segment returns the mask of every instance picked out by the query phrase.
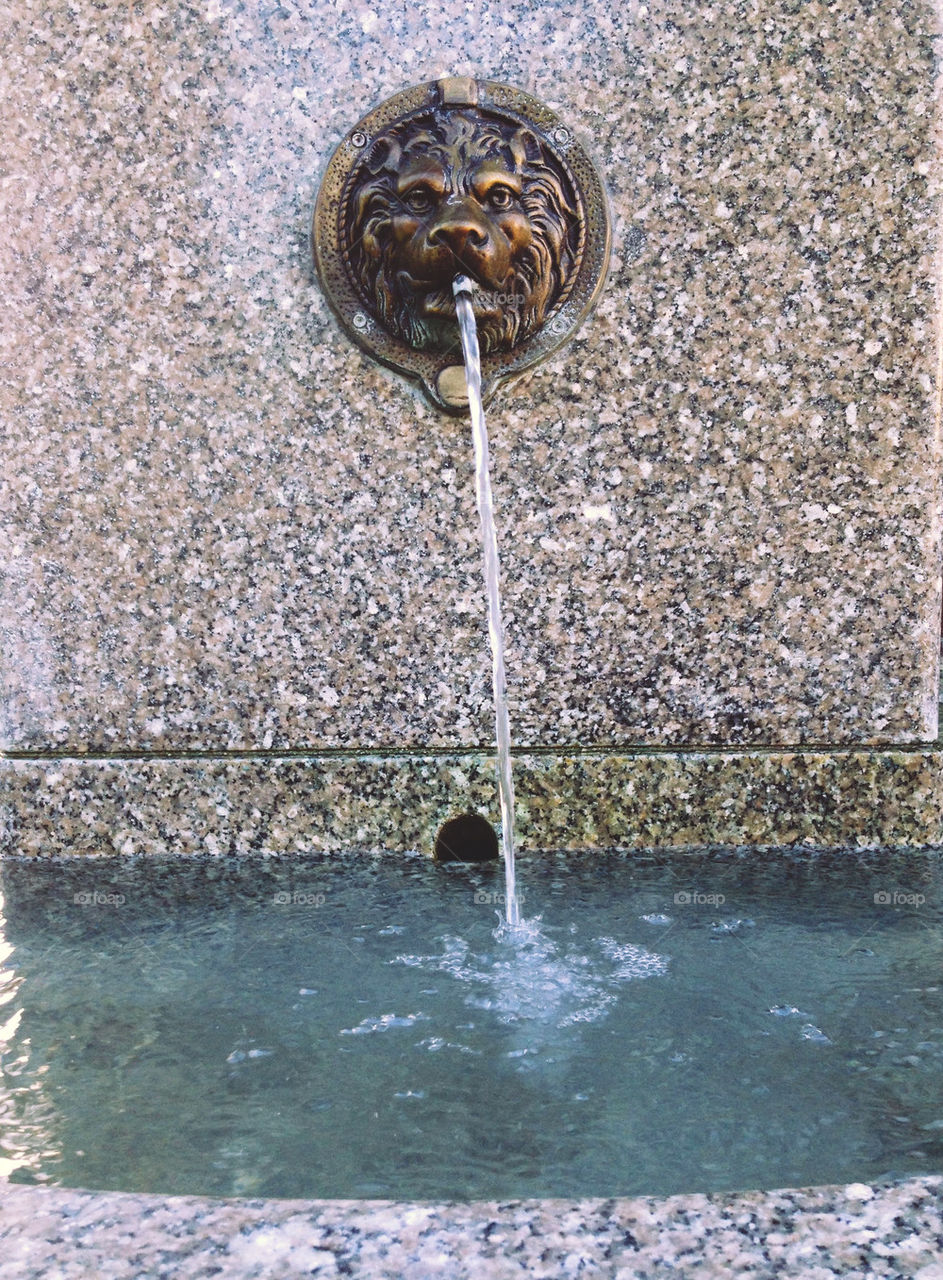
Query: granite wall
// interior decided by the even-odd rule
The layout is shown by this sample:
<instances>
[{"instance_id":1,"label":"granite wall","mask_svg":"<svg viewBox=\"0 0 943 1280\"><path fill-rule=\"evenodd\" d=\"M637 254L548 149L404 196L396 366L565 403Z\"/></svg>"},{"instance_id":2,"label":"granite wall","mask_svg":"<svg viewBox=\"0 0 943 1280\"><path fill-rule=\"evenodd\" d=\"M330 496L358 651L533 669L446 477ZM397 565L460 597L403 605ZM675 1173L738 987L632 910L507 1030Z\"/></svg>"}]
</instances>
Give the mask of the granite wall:
<instances>
[{"instance_id":1,"label":"granite wall","mask_svg":"<svg viewBox=\"0 0 943 1280\"><path fill-rule=\"evenodd\" d=\"M220 778L236 756L249 829L277 826L267 799L286 757L363 762L421 752L438 778L433 824L471 785L454 759L484 760L494 731L468 423L434 412L408 383L367 359L340 331L313 278L308 229L319 181L332 150L369 108L406 85L457 73L508 82L549 103L588 147L609 189L615 234L609 281L595 312L569 347L499 397L489 417L502 556L513 738L544 770L582 750L602 762L661 752L660 798L672 795L677 751L741 761L723 781L733 794L751 752L832 752L830 763L868 758L866 794L881 794L868 750L894 758L936 737L940 596L936 295L936 6L899 0L757 3L504 4L144 3L133 7L53 0L34 10L3 5L4 199L2 405L2 732L9 846L52 849L58 813L73 811L89 852L106 846L141 794L163 797L165 825L141 818L131 845L182 831L169 790L208 815L198 846L236 802ZM337 785L325 764L314 790L334 837L380 845L415 840L388 815L383 834L349 816L356 785ZM921 756L894 779L924 778L901 803L942 812L933 769ZM653 819L635 764L615 789ZM563 766L546 805L568 807L580 793ZM309 831L304 786L279 805L303 809L292 830ZM671 819L690 835L690 811Z\"/></svg>"}]
</instances>

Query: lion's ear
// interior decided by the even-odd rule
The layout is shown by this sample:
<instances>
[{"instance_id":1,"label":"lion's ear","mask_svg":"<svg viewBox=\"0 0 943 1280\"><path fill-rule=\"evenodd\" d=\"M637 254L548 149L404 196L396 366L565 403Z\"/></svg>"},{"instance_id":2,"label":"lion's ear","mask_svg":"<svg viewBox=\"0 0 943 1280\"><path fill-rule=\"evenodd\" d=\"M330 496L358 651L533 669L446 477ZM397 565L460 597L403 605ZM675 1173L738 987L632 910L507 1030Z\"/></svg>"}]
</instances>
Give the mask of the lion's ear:
<instances>
[{"instance_id":1,"label":"lion's ear","mask_svg":"<svg viewBox=\"0 0 943 1280\"><path fill-rule=\"evenodd\" d=\"M533 163L541 158L541 148L540 143L535 134L529 129L522 127L517 129L510 139L510 147L512 156L517 166L522 167L529 162Z\"/></svg>"},{"instance_id":2,"label":"lion's ear","mask_svg":"<svg viewBox=\"0 0 943 1280\"><path fill-rule=\"evenodd\" d=\"M375 143L366 159L367 168L374 176L384 170L396 171L400 162L402 148L399 142L390 138L381 138Z\"/></svg>"}]
</instances>

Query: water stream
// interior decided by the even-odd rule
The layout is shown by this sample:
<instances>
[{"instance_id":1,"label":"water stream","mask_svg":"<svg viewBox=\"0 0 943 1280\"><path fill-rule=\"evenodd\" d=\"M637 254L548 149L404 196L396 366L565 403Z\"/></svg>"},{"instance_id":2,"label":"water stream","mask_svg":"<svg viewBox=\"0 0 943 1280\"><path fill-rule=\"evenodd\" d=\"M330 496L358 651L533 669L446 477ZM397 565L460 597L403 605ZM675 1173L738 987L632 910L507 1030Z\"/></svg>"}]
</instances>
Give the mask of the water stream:
<instances>
[{"instance_id":1,"label":"water stream","mask_svg":"<svg viewBox=\"0 0 943 1280\"><path fill-rule=\"evenodd\" d=\"M496 729L497 775L502 826L502 846L506 883L506 922L513 929L521 923L516 894L514 835L514 795L510 753L510 730L507 700L504 653L505 649L500 597L498 553L489 465L488 437L482 402L480 355L472 299L474 285L468 277L459 275L453 284L465 366L474 446L477 502L481 523L490 643L492 652L492 671Z\"/></svg>"}]
</instances>

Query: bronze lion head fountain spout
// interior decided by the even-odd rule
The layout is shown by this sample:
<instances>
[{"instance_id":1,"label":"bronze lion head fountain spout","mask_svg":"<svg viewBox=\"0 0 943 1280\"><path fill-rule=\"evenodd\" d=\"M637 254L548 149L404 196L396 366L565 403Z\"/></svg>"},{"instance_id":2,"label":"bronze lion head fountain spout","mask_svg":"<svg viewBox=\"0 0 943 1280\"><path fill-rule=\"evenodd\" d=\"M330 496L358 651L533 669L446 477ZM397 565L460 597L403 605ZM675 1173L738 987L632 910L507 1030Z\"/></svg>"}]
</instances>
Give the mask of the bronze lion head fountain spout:
<instances>
[{"instance_id":1,"label":"bronze lion head fountain spout","mask_svg":"<svg viewBox=\"0 0 943 1280\"><path fill-rule=\"evenodd\" d=\"M561 299L580 255L582 228L566 173L556 165L532 130L484 121L465 111L431 119L425 126L393 129L375 143L360 181L352 187L346 231L348 257L364 295L388 329L412 347L439 351L455 349L455 312L451 283L458 272L469 275L477 284L476 315L482 352L508 351L538 331L550 306Z\"/></svg>"},{"instance_id":2,"label":"bronze lion head fountain spout","mask_svg":"<svg viewBox=\"0 0 943 1280\"><path fill-rule=\"evenodd\" d=\"M519 91L491 82L452 78L409 89L388 100L360 122L332 156L321 187L314 218L314 257L325 293L346 329L371 355L422 383L436 405L459 413L466 408L452 282L461 273L476 282L475 311L482 354L484 395L487 400L497 385L543 359L570 337L595 301L602 286L609 255L609 220L604 192L590 160L552 112Z\"/></svg>"}]
</instances>

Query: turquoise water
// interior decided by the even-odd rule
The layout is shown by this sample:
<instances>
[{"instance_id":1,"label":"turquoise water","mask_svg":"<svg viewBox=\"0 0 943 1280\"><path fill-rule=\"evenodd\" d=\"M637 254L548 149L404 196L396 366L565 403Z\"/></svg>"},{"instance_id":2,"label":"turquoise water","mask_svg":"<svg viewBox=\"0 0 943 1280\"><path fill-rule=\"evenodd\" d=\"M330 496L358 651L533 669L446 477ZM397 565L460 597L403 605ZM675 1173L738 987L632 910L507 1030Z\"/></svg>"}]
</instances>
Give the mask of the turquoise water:
<instances>
[{"instance_id":1,"label":"turquoise water","mask_svg":"<svg viewBox=\"0 0 943 1280\"><path fill-rule=\"evenodd\" d=\"M0 863L3 910L0 991L0 1175L15 1182L213 1195L429 1198L610 1195L775 1187L943 1172L943 931L940 855L734 857L707 853L693 858L545 856L520 862L518 888L531 939L515 946L494 935L503 909L503 867L436 866L423 858Z\"/></svg>"}]
</instances>

